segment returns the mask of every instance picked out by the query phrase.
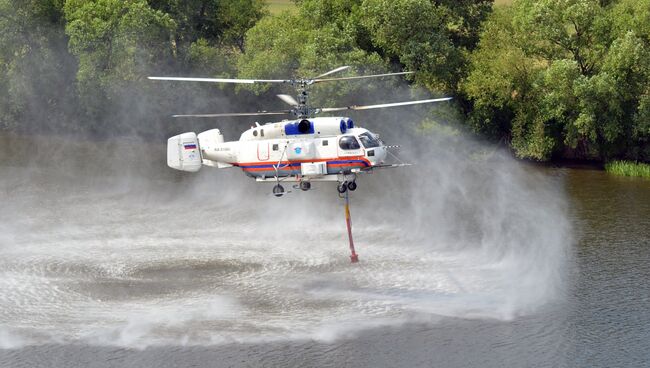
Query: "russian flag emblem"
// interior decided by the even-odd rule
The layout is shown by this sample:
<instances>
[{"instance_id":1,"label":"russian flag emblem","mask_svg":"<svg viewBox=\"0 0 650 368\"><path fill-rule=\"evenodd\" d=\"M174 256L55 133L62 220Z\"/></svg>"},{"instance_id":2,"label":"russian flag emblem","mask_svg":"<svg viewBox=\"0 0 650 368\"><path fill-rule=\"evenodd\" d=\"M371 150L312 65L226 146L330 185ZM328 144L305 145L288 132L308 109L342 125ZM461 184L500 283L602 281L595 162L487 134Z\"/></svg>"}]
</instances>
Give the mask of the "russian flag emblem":
<instances>
[{"instance_id":1,"label":"russian flag emblem","mask_svg":"<svg viewBox=\"0 0 650 368\"><path fill-rule=\"evenodd\" d=\"M184 144L184 148L185 150L189 150L196 149L197 148L196 144L192 143L186 143Z\"/></svg>"}]
</instances>

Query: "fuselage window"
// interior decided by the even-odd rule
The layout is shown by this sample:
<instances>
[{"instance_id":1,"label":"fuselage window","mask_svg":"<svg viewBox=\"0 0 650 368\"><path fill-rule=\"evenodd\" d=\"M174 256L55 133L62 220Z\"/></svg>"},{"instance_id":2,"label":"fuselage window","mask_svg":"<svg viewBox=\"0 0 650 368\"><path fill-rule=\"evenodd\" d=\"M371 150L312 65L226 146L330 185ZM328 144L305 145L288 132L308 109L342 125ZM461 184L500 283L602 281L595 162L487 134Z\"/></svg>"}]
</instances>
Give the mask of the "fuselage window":
<instances>
[{"instance_id":1,"label":"fuselage window","mask_svg":"<svg viewBox=\"0 0 650 368\"><path fill-rule=\"evenodd\" d=\"M323 140L322 142L322 146L328 146L329 142L328 140Z\"/></svg>"},{"instance_id":2,"label":"fuselage window","mask_svg":"<svg viewBox=\"0 0 650 368\"><path fill-rule=\"evenodd\" d=\"M256 129L255 131L254 129L253 134L256 138L258 134L258 133Z\"/></svg>"},{"instance_id":3,"label":"fuselage window","mask_svg":"<svg viewBox=\"0 0 650 368\"><path fill-rule=\"evenodd\" d=\"M369 148L379 147L380 143L378 139L377 139L372 135L368 132L366 132L359 135L359 138L364 147Z\"/></svg>"},{"instance_id":4,"label":"fuselage window","mask_svg":"<svg viewBox=\"0 0 650 368\"><path fill-rule=\"evenodd\" d=\"M274 152L275 151L278 151L279 147L278 144L273 144L272 148Z\"/></svg>"},{"instance_id":5,"label":"fuselage window","mask_svg":"<svg viewBox=\"0 0 650 368\"><path fill-rule=\"evenodd\" d=\"M261 137L264 137L264 129L261 129L260 132Z\"/></svg>"},{"instance_id":6,"label":"fuselage window","mask_svg":"<svg viewBox=\"0 0 650 368\"><path fill-rule=\"evenodd\" d=\"M360 146L358 142L354 136L344 136L340 138L339 145L341 149L346 150L355 150L360 148Z\"/></svg>"}]
</instances>

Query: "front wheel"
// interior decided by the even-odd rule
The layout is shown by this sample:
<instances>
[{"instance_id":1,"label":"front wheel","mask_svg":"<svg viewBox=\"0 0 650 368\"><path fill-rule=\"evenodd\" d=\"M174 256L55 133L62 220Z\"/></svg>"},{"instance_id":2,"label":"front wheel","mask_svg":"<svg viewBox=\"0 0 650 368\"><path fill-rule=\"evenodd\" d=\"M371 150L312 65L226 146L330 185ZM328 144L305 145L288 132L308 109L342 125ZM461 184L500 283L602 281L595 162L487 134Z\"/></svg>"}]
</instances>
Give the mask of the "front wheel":
<instances>
[{"instance_id":1,"label":"front wheel","mask_svg":"<svg viewBox=\"0 0 650 368\"><path fill-rule=\"evenodd\" d=\"M348 188L346 183L340 183L337 187L337 191L341 194L345 193L346 192Z\"/></svg>"},{"instance_id":2,"label":"front wheel","mask_svg":"<svg viewBox=\"0 0 650 368\"><path fill-rule=\"evenodd\" d=\"M306 181L301 181L299 186L302 191L306 191L310 189L311 187L311 183Z\"/></svg>"},{"instance_id":3,"label":"front wheel","mask_svg":"<svg viewBox=\"0 0 650 368\"><path fill-rule=\"evenodd\" d=\"M355 191L357 189L357 185L355 181L352 181L347 184L348 189L351 191Z\"/></svg>"},{"instance_id":4,"label":"front wheel","mask_svg":"<svg viewBox=\"0 0 650 368\"><path fill-rule=\"evenodd\" d=\"M273 194L277 197L281 197L284 193L284 188L279 184L277 184L277 185L273 187Z\"/></svg>"}]
</instances>

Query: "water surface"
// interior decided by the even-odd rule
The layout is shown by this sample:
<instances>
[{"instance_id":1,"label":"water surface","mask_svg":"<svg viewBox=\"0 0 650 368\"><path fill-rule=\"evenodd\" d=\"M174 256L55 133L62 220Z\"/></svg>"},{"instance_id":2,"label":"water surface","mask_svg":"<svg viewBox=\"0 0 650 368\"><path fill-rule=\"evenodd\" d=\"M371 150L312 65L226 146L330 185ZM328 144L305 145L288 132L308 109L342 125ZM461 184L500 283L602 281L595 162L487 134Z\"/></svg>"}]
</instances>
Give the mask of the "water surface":
<instances>
[{"instance_id":1,"label":"water surface","mask_svg":"<svg viewBox=\"0 0 650 368\"><path fill-rule=\"evenodd\" d=\"M241 365L340 366L643 366L649 363L650 314L648 310L650 245L650 181L615 177L598 170L534 168L504 158L478 164L471 160L421 167L433 179L419 183L384 174L360 181L360 189L353 197L353 221L361 264L349 265L341 204L331 187L318 186L314 192L294 194L279 201L235 171L202 173L195 177L179 176L158 166L137 166L143 155L159 155L161 150L145 148L115 154L114 146L75 146L72 155L67 150L58 163L7 160L1 169L0 258L0 363L4 366L237 366ZM114 153L97 158L96 150Z\"/></svg>"}]
</instances>

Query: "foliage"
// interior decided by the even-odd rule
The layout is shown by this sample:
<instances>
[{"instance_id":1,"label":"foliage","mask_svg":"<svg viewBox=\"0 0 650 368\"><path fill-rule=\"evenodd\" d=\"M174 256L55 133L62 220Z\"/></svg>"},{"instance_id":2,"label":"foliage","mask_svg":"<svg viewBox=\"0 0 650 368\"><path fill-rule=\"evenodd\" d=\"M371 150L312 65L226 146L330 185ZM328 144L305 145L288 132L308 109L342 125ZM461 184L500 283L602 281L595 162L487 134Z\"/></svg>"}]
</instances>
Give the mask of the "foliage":
<instances>
[{"instance_id":1,"label":"foliage","mask_svg":"<svg viewBox=\"0 0 650 368\"><path fill-rule=\"evenodd\" d=\"M0 0L0 129L27 131L65 131L103 134L116 130L123 134L140 133L162 124L172 109L210 109L216 97L235 92L232 88L178 83L151 83L144 78L151 74L258 78L311 77L345 64L353 67L337 76L405 70L415 71L410 89L400 90L394 78L314 85L313 94L315 104L332 105L373 102L363 100L364 96L383 92L388 100L401 94L412 98L424 88L431 94L452 94L470 129L482 135L509 143L517 156L541 161L556 158L650 160L650 0L525 0L501 1L493 8L490 0L296 0L294 10L270 15L265 0ZM436 107L419 126L431 130L446 131L459 112ZM249 92L239 88L237 98L247 108ZM256 93L275 86L255 86Z\"/></svg>"},{"instance_id":2,"label":"foliage","mask_svg":"<svg viewBox=\"0 0 650 368\"><path fill-rule=\"evenodd\" d=\"M443 91L452 93L465 70L466 56L478 40L478 26L490 10L491 1L416 1L356 0L352 1L336 0L297 0L298 12L285 12L273 17L261 19L246 35L246 52L242 54L238 64L240 75L244 77L273 78L285 77L289 75L312 76L342 65L351 65L350 74L381 72L404 69L417 71L416 82L436 93ZM366 81L355 83L319 85L315 92L315 99L327 103L339 103L352 94L359 95L357 91L361 86L366 91L389 90L391 81ZM265 86L255 86L258 92L271 87Z\"/></svg>"},{"instance_id":3,"label":"foliage","mask_svg":"<svg viewBox=\"0 0 650 368\"><path fill-rule=\"evenodd\" d=\"M244 33L267 12L263 0L188 0L135 0L126 2L114 0L0 0L0 129L19 131L45 131L101 134L129 134L134 121L144 119L141 132L158 123L169 113L169 104L183 104L191 94L186 86L162 86L146 81L145 76L153 74L180 74L235 75L235 59L242 51Z\"/></svg>"},{"instance_id":4,"label":"foliage","mask_svg":"<svg viewBox=\"0 0 650 368\"><path fill-rule=\"evenodd\" d=\"M594 0L515 0L512 7L500 7L493 12L484 24L479 46L470 58L471 71L461 87L471 100L474 108L470 115L470 121L475 130L497 137L508 137L517 156L539 160L547 160L554 156L607 159L613 157L625 157L635 159L650 159L647 101L648 90L650 83L650 30L645 21L650 20L650 1L621 1L606 5Z\"/></svg>"},{"instance_id":5,"label":"foliage","mask_svg":"<svg viewBox=\"0 0 650 368\"><path fill-rule=\"evenodd\" d=\"M419 70L418 79L431 90L455 91L457 83L465 73L466 57L467 52L473 49L477 43L479 26L491 8L492 1L440 1L418 0L364 0L362 6L362 15L361 20L368 30L373 44L380 49L381 53L404 64L408 70Z\"/></svg>"},{"instance_id":6,"label":"foliage","mask_svg":"<svg viewBox=\"0 0 650 368\"><path fill-rule=\"evenodd\" d=\"M385 63L376 52L365 50L359 46L358 38L359 26L357 9L358 3L339 0L301 2L298 12L284 12L277 16L264 18L248 31L246 38L246 53L241 55L238 65L240 76L246 78L285 78L289 76L312 77L342 65L350 65L355 71L376 72L385 70ZM360 87L360 83L335 84L321 85L314 89L312 96L317 103L332 104L351 93ZM272 86L256 86L256 92L264 91Z\"/></svg>"},{"instance_id":7,"label":"foliage","mask_svg":"<svg viewBox=\"0 0 650 368\"><path fill-rule=\"evenodd\" d=\"M90 2L83 0L68 0L64 8L66 20L66 33L69 38L69 46L71 53L79 58L79 68L77 72L77 81L82 102L90 116L97 120L107 112L104 108L106 99L111 100L129 82L142 80L147 74L148 67L158 60L168 58L171 52L170 36L177 26L169 15L153 9L143 0L125 2L117 0L101 0Z\"/></svg>"},{"instance_id":8,"label":"foliage","mask_svg":"<svg viewBox=\"0 0 650 368\"><path fill-rule=\"evenodd\" d=\"M637 162L625 161L610 161L605 166L605 170L610 173L617 175L624 176L629 176L650 178L650 164L641 163Z\"/></svg>"},{"instance_id":9,"label":"foliage","mask_svg":"<svg viewBox=\"0 0 650 368\"><path fill-rule=\"evenodd\" d=\"M29 0L22 1L0 0L0 129L16 129L21 121L27 122L24 130L35 130L34 121L54 120L63 120L74 110L65 107L69 105L69 97L72 88L67 87L71 84L70 69L74 67L74 62L64 49L66 40L61 26L63 22L62 1L52 0L47 1Z\"/></svg>"}]
</instances>

